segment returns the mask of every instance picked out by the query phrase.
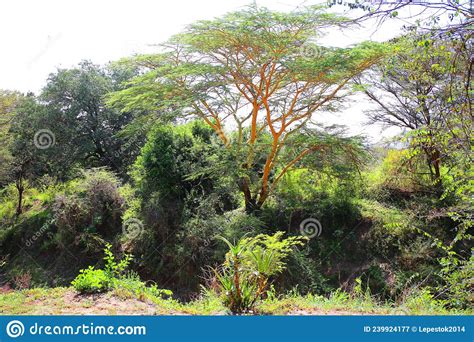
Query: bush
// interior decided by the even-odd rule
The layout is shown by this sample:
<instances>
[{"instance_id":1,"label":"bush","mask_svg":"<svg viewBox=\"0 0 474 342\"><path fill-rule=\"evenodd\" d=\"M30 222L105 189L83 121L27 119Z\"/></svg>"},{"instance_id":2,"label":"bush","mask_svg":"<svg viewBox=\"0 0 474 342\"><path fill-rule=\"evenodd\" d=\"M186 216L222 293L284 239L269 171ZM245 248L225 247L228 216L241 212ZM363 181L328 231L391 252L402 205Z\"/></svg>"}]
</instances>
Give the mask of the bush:
<instances>
[{"instance_id":1,"label":"bush","mask_svg":"<svg viewBox=\"0 0 474 342\"><path fill-rule=\"evenodd\" d=\"M132 297L136 298L140 300L150 299L163 299L168 298L172 296L172 291L165 289L159 289L156 284L148 286L143 282L135 272L129 272L119 279L115 279L113 283L113 288L118 295L124 297Z\"/></svg>"},{"instance_id":2,"label":"bush","mask_svg":"<svg viewBox=\"0 0 474 342\"><path fill-rule=\"evenodd\" d=\"M111 285L111 280L109 276L105 271L100 269L96 269L92 266L90 266L86 269L80 270L80 274L72 281L72 285L78 292L83 293L91 293L104 292L109 290Z\"/></svg>"},{"instance_id":3,"label":"bush","mask_svg":"<svg viewBox=\"0 0 474 342\"><path fill-rule=\"evenodd\" d=\"M111 240L121 232L121 216L125 208L125 202L119 191L119 182L113 174L104 170L94 169L85 172L83 178L73 181L65 194L57 196L53 205L54 221L58 229L57 241L63 248L80 245L87 250L96 251L103 244L105 240Z\"/></svg>"},{"instance_id":4,"label":"bush","mask_svg":"<svg viewBox=\"0 0 474 342\"><path fill-rule=\"evenodd\" d=\"M120 278L122 276L129 265L131 260L132 260L132 256L126 253L124 257L117 262L111 250L111 245L107 243L104 250L105 258L104 256L105 266L105 271L108 276L112 279L116 278Z\"/></svg>"},{"instance_id":5,"label":"bush","mask_svg":"<svg viewBox=\"0 0 474 342\"><path fill-rule=\"evenodd\" d=\"M407 308L411 314L435 314L433 313L441 314L446 313L445 302L441 300L436 299L431 292L429 288L414 288L407 291L409 293L406 297L402 304L402 307Z\"/></svg>"},{"instance_id":6,"label":"bush","mask_svg":"<svg viewBox=\"0 0 474 342\"><path fill-rule=\"evenodd\" d=\"M117 262L111 250L111 244L106 244L104 251L105 255L104 259L106 263L104 270L100 269L96 269L92 266L90 266L86 269L80 270L78 275L71 283L74 288L81 293L90 293L107 291L113 286L115 281L122 276L129 264L131 259L131 255L125 255L125 257Z\"/></svg>"},{"instance_id":7,"label":"bush","mask_svg":"<svg viewBox=\"0 0 474 342\"><path fill-rule=\"evenodd\" d=\"M124 220L129 217L140 218L143 225L143 231L133 241L126 236L122 236L123 248L137 256L143 271L158 281L170 281L175 289L183 293L199 288L199 274L205 265L211 265L221 261L225 252L221 249L215 250L209 241L217 234L228 236L221 229L226 223L225 213L236 208L238 204L237 196L227 187L228 182L226 173L216 171L216 167L222 162L217 153L222 147L214 133L208 126L199 122L191 122L186 124L177 126L158 124L151 130L146 143L132 170L133 186L133 194L122 187L122 192L128 198L133 210L127 210ZM172 281L168 278L173 275Z\"/></svg>"},{"instance_id":8,"label":"bush","mask_svg":"<svg viewBox=\"0 0 474 342\"><path fill-rule=\"evenodd\" d=\"M375 199L385 201L398 201L408 199L416 193L419 195L428 190L432 187L432 180L428 175L429 173L424 158L418 154L413 154L410 150L389 149L381 152L380 161L364 172L364 181L366 184L362 187L362 191L365 196L371 199Z\"/></svg>"},{"instance_id":9,"label":"bush","mask_svg":"<svg viewBox=\"0 0 474 342\"><path fill-rule=\"evenodd\" d=\"M157 191L162 199L183 201L189 191L198 191L202 193L209 193L216 185L217 176L210 171L215 161L212 157L219 146L211 139L211 129L200 122L192 122L182 126L160 125L154 127L148 136L148 140L136 161L132 171L133 178L141 193L147 199Z\"/></svg>"},{"instance_id":10,"label":"bush","mask_svg":"<svg viewBox=\"0 0 474 342\"><path fill-rule=\"evenodd\" d=\"M474 295L472 290L474 275L474 256L472 256L466 260L461 259L452 253L447 257L441 258L440 263L443 268L439 274L445 283L436 290L443 295L441 296L447 300L450 308L465 309L473 306L474 300Z\"/></svg>"},{"instance_id":11,"label":"bush","mask_svg":"<svg viewBox=\"0 0 474 342\"><path fill-rule=\"evenodd\" d=\"M118 294L123 295L127 294L141 300L151 297L155 299L169 297L173 294L170 290L158 289L157 285L147 286L142 282L137 274L133 272L125 272L133 257L127 253L121 260L116 260L111 250L111 245L107 243L104 249L105 258L104 256L105 265L104 269L95 269L92 265L85 269L81 270L78 276L71 283L76 290L81 293L95 293L108 291L112 289L116 290Z\"/></svg>"}]
</instances>

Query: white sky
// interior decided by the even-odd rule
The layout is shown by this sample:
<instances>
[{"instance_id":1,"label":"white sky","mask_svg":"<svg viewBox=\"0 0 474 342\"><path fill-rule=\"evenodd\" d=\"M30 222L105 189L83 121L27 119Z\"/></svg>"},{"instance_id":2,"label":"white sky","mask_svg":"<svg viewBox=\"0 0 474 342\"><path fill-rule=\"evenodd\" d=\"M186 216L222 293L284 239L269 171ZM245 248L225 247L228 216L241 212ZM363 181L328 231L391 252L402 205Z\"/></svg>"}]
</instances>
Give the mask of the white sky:
<instances>
[{"instance_id":1,"label":"white sky","mask_svg":"<svg viewBox=\"0 0 474 342\"><path fill-rule=\"evenodd\" d=\"M209 19L243 7L249 4L251 0L177 0L165 1L133 0L1 0L0 5L0 44L2 52L0 56L0 89L38 92L45 84L48 74L55 71L58 67L72 67L85 58L100 64L106 63L134 53L153 52L153 45L164 41L172 35L179 32L188 24L201 19ZM326 123L336 123L349 125L352 133L364 133L370 136L376 141L382 136L380 127L366 127L361 124L366 120L363 111L369 104L362 96L356 96L348 108L336 115L321 114L322 121ZM343 33L335 32L324 38L322 42L329 45L343 46L369 39L378 40L385 40L397 35L401 24L393 22L376 31L372 28ZM289 11L306 2L302 0L257 0L258 5L277 10ZM385 137L393 132L383 132Z\"/></svg>"}]
</instances>

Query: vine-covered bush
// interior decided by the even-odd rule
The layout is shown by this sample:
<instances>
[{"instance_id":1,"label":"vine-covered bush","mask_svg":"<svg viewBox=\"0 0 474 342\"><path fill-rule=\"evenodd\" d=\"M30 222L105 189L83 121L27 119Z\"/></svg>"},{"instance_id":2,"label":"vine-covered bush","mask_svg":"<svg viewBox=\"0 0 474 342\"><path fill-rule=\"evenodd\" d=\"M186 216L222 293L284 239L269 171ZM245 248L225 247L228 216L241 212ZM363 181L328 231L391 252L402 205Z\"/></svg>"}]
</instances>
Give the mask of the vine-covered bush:
<instances>
[{"instance_id":1,"label":"vine-covered bush","mask_svg":"<svg viewBox=\"0 0 474 342\"><path fill-rule=\"evenodd\" d=\"M125 202L119 190L120 183L116 177L108 171L97 169L93 169L84 172L83 177L73 182L69 188L62 194L57 195L53 207L54 222L57 228L57 240L60 247L71 246L79 246L84 249L98 250L103 241L112 239L121 232L122 221L121 216L125 209Z\"/></svg>"}]
</instances>

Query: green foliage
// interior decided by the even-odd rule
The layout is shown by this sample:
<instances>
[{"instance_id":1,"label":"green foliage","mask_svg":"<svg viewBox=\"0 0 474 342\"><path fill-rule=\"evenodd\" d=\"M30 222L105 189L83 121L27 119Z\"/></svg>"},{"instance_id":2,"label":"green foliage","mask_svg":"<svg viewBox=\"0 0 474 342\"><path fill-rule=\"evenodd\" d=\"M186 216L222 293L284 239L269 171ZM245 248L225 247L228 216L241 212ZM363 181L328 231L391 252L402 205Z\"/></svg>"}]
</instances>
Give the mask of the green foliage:
<instances>
[{"instance_id":1,"label":"green foliage","mask_svg":"<svg viewBox=\"0 0 474 342\"><path fill-rule=\"evenodd\" d=\"M215 154L214 149L219 148L212 138L211 129L199 122L193 122L186 125L177 126L165 125L156 125L150 133L149 138L135 164L133 172L133 176L138 186L145 196L154 192L159 192L162 198L171 198L182 197L193 189L208 191L214 186L213 181L217 178L212 173L211 163Z\"/></svg>"},{"instance_id":2,"label":"green foliage","mask_svg":"<svg viewBox=\"0 0 474 342\"><path fill-rule=\"evenodd\" d=\"M466 178L467 163L472 163L471 143L473 126L470 101L472 89L469 85L472 72L470 68L472 52L472 44L465 43L471 36L444 35L438 36L431 32L419 32L415 29L398 39L396 45L396 53L387 57L387 61L376 68L380 76L370 79L371 86L364 91L379 108L368 113L371 121L405 129L405 144L409 148L404 154L404 162L398 164L402 174L406 175L403 169L418 173L409 182L421 181L439 196L443 193L445 187L455 179Z\"/></svg>"},{"instance_id":3,"label":"green foliage","mask_svg":"<svg viewBox=\"0 0 474 342\"><path fill-rule=\"evenodd\" d=\"M111 250L111 245L107 243L103 251L105 255L104 259L105 263L105 269L96 269L92 266L90 266L86 269L80 270L78 275L71 283L72 285L78 292L83 293L104 292L110 290L114 285L116 281L122 277L132 258L129 254L117 262Z\"/></svg>"},{"instance_id":4,"label":"green foliage","mask_svg":"<svg viewBox=\"0 0 474 342\"><path fill-rule=\"evenodd\" d=\"M139 218L143 223L143 233L132 242L123 237L123 246L129 251L148 262L144 267L158 279L168 274L175 274L175 285L198 289L199 277L189 277L189 273L198 274L205 265L215 263L223 257L224 251L219 249L214 250L210 243L210 237L220 233L220 227L230 227L225 216L233 216L229 211L238 207L238 200L233 192L228 189L229 176L216 170L216 164L220 163L218 151L221 146L209 127L199 122L194 121L183 125L174 126L168 125L156 125L150 132L146 143L132 170L133 188L128 190L127 197L132 201L124 217ZM155 253L158 245L159 253ZM186 268L181 267L185 263Z\"/></svg>"},{"instance_id":5,"label":"green foliage","mask_svg":"<svg viewBox=\"0 0 474 342\"><path fill-rule=\"evenodd\" d=\"M364 172L364 175L367 186L365 193L367 197L380 200L385 200L391 198L407 196L416 192L421 192L432 187L432 182L430 178L426 173L425 161L422 156L412 150L400 149L390 149L384 152L383 160L376 162L372 169Z\"/></svg>"},{"instance_id":6,"label":"green foliage","mask_svg":"<svg viewBox=\"0 0 474 342\"><path fill-rule=\"evenodd\" d=\"M295 237L283 238L284 232L278 232L271 236L263 234L252 237L246 237L233 244L221 236L220 239L225 242L229 249L225 261L220 269L214 269L214 273L225 305L233 312L238 313L245 312L252 310L258 300L264 295L267 288L270 277L282 272L286 268L285 258L292 252L294 247L303 245L304 237Z\"/></svg>"},{"instance_id":7,"label":"green foliage","mask_svg":"<svg viewBox=\"0 0 474 342\"><path fill-rule=\"evenodd\" d=\"M60 69L55 73L51 74L45 87L40 95L39 99L47 109L44 119L49 129L55 134L58 146L54 147L50 152L51 164L55 167L54 172L59 175L70 176L68 173L76 166L87 168L104 166L125 177L127 169L133 162L143 141L143 134L132 137L120 135L122 129L128 125L132 120L134 113L121 113L105 106L104 97L109 92L120 89L120 83L134 75L117 68L97 66L88 61L83 61L76 67L69 69Z\"/></svg>"},{"instance_id":8,"label":"green foliage","mask_svg":"<svg viewBox=\"0 0 474 342\"><path fill-rule=\"evenodd\" d=\"M80 274L71 282L72 286L80 293L89 293L104 292L109 290L111 283L111 279L105 270L96 269L92 266L90 266L86 269L80 270Z\"/></svg>"},{"instance_id":9,"label":"green foliage","mask_svg":"<svg viewBox=\"0 0 474 342\"><path fill-rule=\"evenodd\" d=\"M415 289L409 293L409 294L405 299L402 306L406 308L413 314L427 313L428 314L438 313L438 314L447 312L444 301L437 299L434 296L428 288L424 288L422 289Z\"/></svg>"},{"instance_id":10,"label":"green foliage","mask_svg":"<svg viewBox=\"0 0 474 342\"><path fill-rule=\"evenodd\" d=\"M366 42L343 48L318 45L319 39L329 28L351 26L347 20L313 5L290 12L276 12L254 5L215 19L196 22L164 44L159 54L136 56L103 67L84 61L74 68L55 70L38 96L0 90L0 284L17 289L71 283L81 293L112 291L119 297L153 302L162 309L188 313L294 312L294 308L391 313L395 302L410 313L467 312L472 305L473 260L472 255L473 200L472 167L472 35L464 30L435 35L413 29L388 43ZM344 126L321 126L313 121L318 111L337 111L352 91L363 91L379 108L368 113L370 121L402 129L404 133L391 139L389 147L371 146L363 137L349 137ZM164 299L173 293L157 287L164 282L186 300L196 295L201 278L208 278L204 265L217 265L199 299L188 305ZM307 218L319 219L323 231L302 247L301 224ZM38 130L51 130L55 144L41 150L33 140ZM143 283L138 274L129 270L132 264L151 280ZM0 297L18 304L26 294ZM112 245L126 254L120 260L113 256ZM127 222L136 224L140 234L129 233ZM101 261L104 243L104 267L86 267ZM287 231L288 239L272 227ZM24 292L34 296L50 292ZM212 240L218 234L225 244ZM388 10L389 17L399 13ZM24 306L13 312L25 312Z\"/></svg>"},{"instance_id":11,"label":"green foliage","mask_svg":"<svg viewBox=\"0 0 474 342\"><path fill-rule=\"evenodd\" d=\"M113 285L114 294L120 297L129 297L136 298L140 300L153 300L169 298L173 295L172 291L165 289L159 289L156 284L152 284L151 286L147 286L140 278L136 273L132 272L128 272L123 276L114 280Z\"/></svg>"},{"instance_id":12,"label":"green foliage","mask_svg":"<svg viewBox=\"0 0 474 342\"><path fill-rule=\"evenodd\" d=\"M132 255L126 254L121 259L117 260L114 255L111 249L113 246L107 243L103 251L105 255L104 258L105 264L104 269L96 269L92 266L80 271L78 276L71 282L72 286L80 293L89 293L102 292L114 290L117 295L122 296L132 295L135 298L142 300L153 298L156 299L171 297L172 292L168 290L160 289L155 285L148 286L140 280L138 274L131 272L126 272L132 259Z\"/></svg>"},{"instance_id":13,"label":"green foliage","mask_svg":"<svg viewBox=\"0 0 474 342\"><path fill-rule=\"evenodd\" d=\"M463 309L471 307L474 302L474 295L472 291L472 284L474 277L474 256L472 256L467 260L463 260L451 254L450 257L441 258L440 263L442 267L440 274L443 279L443 283L437 290L445 300L446 305L450 307Z\"/></svg>"},{"instance_id":14,"label":"green foliage","mask_svg":"<svg viewBox=\"0 0 474 342\"><path fill-rule=\"evenodd\" d=\"M132 255L126 254L123 258L116 262L114 255L111 250L112 245L106 244L104 251L105 256L104 258L105 264L105 268L104 270L110 279L123 277L122 276L129 265L132 259Z\"/></svg>"},{"instance_id":15,"label":"green foliage","mask_svg":"<svg viewBox=\"0 0 474 342\"><path fill-rule=\"evenodd\" d=\"M11 146L13 142L13 138L9 132L11 125L11 121L15 114L15 110L18 104L21 100L21 97L19 93L11 91L0 90L0 186L3 186L10 182L12 177L11 168L13 160Z\"/></svg>"},{"instance_id":16,"label":"green foliage","mask_svg":"<svg viewBox=\"0 0 474 342\"><path fill-rule=\"evenodd\" d=\"M333 110L338 102L336 95L355 76L377 62L390 49L388 45L371 42L366 42L346 48L333 48L317 46L313 43L323 27L340 24L343 19L316 6L288 13L277 12L251 5L244 10L227 14L221 18L198 22L188 27L184 32L173 37L164 46L164 53L157 55L139 56L129 62L145 71L127 84L127 88L109 95L109 106L120 106L125 110L134 109L159 112L160 116L171 117L175 120L191 115L203 121L216 135L234 158L233 164L225 170L232 173L234 187L242 192L248 214L260 210L284 174L310 152L316 152L319 157L345 154L357 162L357 144L346 139L331 137L327 139L301 134L294 140L295 132L304 131L315 112L320 109ZM167 161L172 147L170 135L161 142L163 166L169 166L170 176L164 185L171 186L174 179L174 160ZM228 133L228 126L236 127L236 134ZM313 158L312 163L320 165L321 158ZM294 150L288 151L287 144ZM311 53L303 53L306 48Z\"/></svg>"},{"instance_id":17,"label":"green foliage","mask_svg":"<svg viewBox=\"0 0 474 342\"><path fill-rule=\"evenodd\" d=\"M83 249L96 251L104 240L112 240L116 234L121 233L121 216L125 208L125 203L119 191L119 181L113 174L104 170L96 169L84 172L83 177L73 181L63 194L58 194L53 205L54 223L57 227L57 241L62 248L74 246L78 246Z\"/></svg>"}]
</instances>

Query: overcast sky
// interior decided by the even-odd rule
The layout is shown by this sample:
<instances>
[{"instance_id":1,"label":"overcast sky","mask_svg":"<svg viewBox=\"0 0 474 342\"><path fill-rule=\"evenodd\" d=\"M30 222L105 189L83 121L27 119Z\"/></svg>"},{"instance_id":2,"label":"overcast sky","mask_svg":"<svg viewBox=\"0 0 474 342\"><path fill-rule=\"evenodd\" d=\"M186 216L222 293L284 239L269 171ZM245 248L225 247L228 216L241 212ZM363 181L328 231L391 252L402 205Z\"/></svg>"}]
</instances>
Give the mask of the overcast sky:
<instances>
[{"instance_id":1,"label":"overcast sky","mask_svg":"<svg viewBox=\"0 0 474 342\"><path fill-rule=\"evenodd\" d=\"M72 67L82 60L87 59L100 64L106 63L134 53L154 52L153 45L164 41L172 35L179 32L188 24L201 19L210 19L230 11L240 9L249 4L251 0L174 0L168 1L129 0L3 0L0 3L0 44L2 53L0 55L0 88L14 90L39 92L46 82L48 74L60 67ZM344 32L337 31L325 37L322 41L326 45L343 46L369 39L381 41L399 34L401 23L392 22L377 30L369 26L356 31ZM377 141L381 136L381 128L362 126L365 119L363 111L369 104L359 95L349 108L336 115L321 115L322 120L327 123L337 123L349 125L352 133L365 133ZM290 11L309 2L302 0L257 0L257 4L274 10ZM390 135L393 131L382 134Z\"/></svg>"}]
</instances>

